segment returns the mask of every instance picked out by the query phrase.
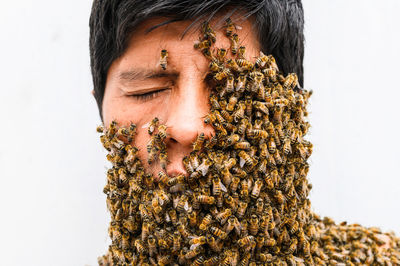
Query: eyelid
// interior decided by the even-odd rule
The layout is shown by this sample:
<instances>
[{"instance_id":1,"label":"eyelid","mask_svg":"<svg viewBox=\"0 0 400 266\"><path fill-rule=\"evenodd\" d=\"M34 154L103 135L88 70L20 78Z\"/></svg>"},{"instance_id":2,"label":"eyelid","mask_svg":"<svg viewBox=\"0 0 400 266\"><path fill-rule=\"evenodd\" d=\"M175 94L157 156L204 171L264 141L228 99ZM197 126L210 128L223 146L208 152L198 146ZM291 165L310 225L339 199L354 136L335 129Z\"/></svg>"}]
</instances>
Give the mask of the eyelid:
<instances>
[{"instance_id":1,"label":"eyelid","mask_svg":"<svg viewBox=\"0 0 400 266\"><path fill-rule=\"evenodd\" d=\"M171 88L161 88L163 89L158 89L156 90L143 93L137 94L131 94L127 96L132 97L136 99L137 100L143 101L147 101L152 99L154 98L160 93L166 90L168 90Z\"/></svg>"}]
</instances>

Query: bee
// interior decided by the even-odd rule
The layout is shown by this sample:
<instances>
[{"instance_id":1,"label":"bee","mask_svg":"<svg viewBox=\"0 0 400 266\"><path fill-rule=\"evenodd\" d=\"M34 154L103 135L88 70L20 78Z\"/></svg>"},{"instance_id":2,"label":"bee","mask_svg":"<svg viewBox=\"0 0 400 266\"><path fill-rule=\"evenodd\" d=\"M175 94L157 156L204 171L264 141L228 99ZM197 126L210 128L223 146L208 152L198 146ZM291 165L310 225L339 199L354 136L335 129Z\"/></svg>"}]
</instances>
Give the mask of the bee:
<instances>
[{"instance_id":1,"label":"bee","mask_svg":"<svg viewBox=\"0 0 400 266\"><path fill-rule=\"evenodd\" d=\"M196 246L193 250L189 250L185 255L185 259L191 259L195 257L204 252L204 248L200 245L198 246Z\"/></svg>"},{"instance_id":2,"label":"bee","mask_svg":"<svg viewBox=\"0 0 400 266\"><path fill-rule=\"evenodd\" d=\"M171 178L167 181L167 185L170 187L171 187L177 184L183 184L185 181L185 176L181 174L180 174L176 176L172 178Z\"/></svg>"},{"instance_id":3,"label":"bee","mask_svg":"<svg viewBox=\"0 0 400 266\"><path fill-rule=\"evenodd\" d=\"M202 41L200 40L196 42L195 41L194 48L197 49L202 50L210 48L212 43L210 42L212 41L205 39L207 40L202 40Z\"/></svg>"},{"instance_id":4,"label":"bee","mask_svg":"<svg viewBox=\"0 0 400 266\"><path fill-rule=\"evenodd\" d=\"M274 153L275 153L277 149L276 146L274 139L271 137L270 139L269 137L268 144L268 151L273 154Z\"/></svg>"},{"instance_id":5,"label":"bee","mask_svg":"<svg viewBox=\"0 0 400 266\"><path fill-rule=\"evenodd\" d=\"M244 118L244 117L246 106L244 102L245 101L239 101L237 109L234 111L233 115L233 119L235 122L236 123L240 120Z\"/></svg>"},{"instance_id":6,"label":"bee","mask_svg":"<svg viewBox=\"0 0 400 266\"><path fill-rule=\"evenodd\" d=\"M166 168L169 161L168 162L168 158L166 149L162 149L159 154L159 161L161 166L164 171L166 171Z\"/></svg>"},{"instance_id":7,"label":"bee","mask_svg":"<svg viewBox=\"0 0 400 266\"><path fill-rule=\"evenodd\" d=\"M210 258L204 261L204 266L209 266L218 265L219 260L220 262L220 257L217 255L215 255Z\"/></svg>"},{"instance_id":8,"label":"bee","mask_svg":"<svg viewBox=\"0 0 400 266\"><path fill-rule=\"evenodd\" d=\"M162 183L163 184L167 185L168 183L169 177L165 172L161 171L159 171L158 176L158 181Z\"/></svg>"},{"instance_id":9,"label":"bee","mask_svg":"<svg viewBox=\"0 0 400 266\"><path fill-rule=\"evenodd\" d=\"M236 55L235 54L237 53L238 49L239 38L237 34L235 33L231 36L230 40L231 44L231 50L232 54Z\"/></svg>"},{"instance_id":10,"label":"bee","mask_svg":"<svg viewBox=\"0 0 400 266\"><path fill-rule=\"evenodd\" d=\"M233 176L232 181L230 184L230 190L233 192L235 192L237 189L240 182L240 178L238 177L234 177Z\"/></svg>"},{"instance_id":11,"label":"bee","mask_svg":"<svg viewBox=\"0 0 400 266\"><path fill-rule=\"evenodd\" d=\"M197 199L200 203L204 204L208 204L211 205L215 203L215 198L212 196L203 195L199 195L198 197L197 195Z\"/></svg>"},{"instance_id":12,"label":"bee","mask_svg":"<svg viewBox=\"0 0 400 266\"><path fill-rule=\"evenodd\" d=\"M230 216L232 215L232 210L230 208L226 208L223 212L220 213L215 217L218 222L220 222L221 225L223 225L229 217Z\"/></svg>"},{"instance_id":13,"label":"bee","mask_svg":"<svg viewBox=\"0 0 400 266\"><path fill-rule=\"evenodd\" d=\"M283 146L283 151L285 155L287 155L291 153L292 153L291 142L289 138L285 138Z\"/></svg>"},{"instance_id":14,"label":"bee","mask_svg":"<svg viewBox=\"0 0 400 266\"><path fill-rule=\"evenodd\" d=\"M251 148L251 144L250 143L246 141L242 141L242 142L235 143L234 146L235 149L245 150L249 150Z\"/></svg>"},{"instance_id":15,"label":"bee","mask_svg":"<svg viewBox=\"0 0 400 266\"><path fill-rule=\"evenodd\" d=\"M149 249L149 253L150 257L152 257L157 254L157 250L156 241L155 237L153 235L149 235L149 236L147 240L148 247Z\"/></svg>"},{"instance_id":16,"label":"bee","mask_svg":"<svg viewBox=\"0 0 400 266\"><path fill-rule=\"evenodd\" d=\"M248 203L247 205L247 202L242 202L240 201L238 205L238 209L236 215L240 220L245 214L247 207Z\"/></svg>"},{"instance_id":17,"label":"bee","mask_svg":"<svg viewBox=\"0 0 400 266\"><path fill-rule=\"evenodd\" d=\"M243 70L238 64L236 60L232 59L228 59L226 63L228 68L234 70L234 71L239 73L243 71Z\"/></svg>"},{"instance_id":18,"label":"bee","mask_svg":"<svg viewBox=\"0 0 400 266\"><path fill-rule=\"evenodd\" d=\"M306 158L308 155L308 154L303 144L302 143L298 143L296 147L299 152L299 153L301 157L301 158L306 159Z\"/></svg>"},{"instance_id":19,"label":"bee","mask_svg":"<svg viewBox=\"0 0 400 266\"><path fill-rule=\"evenodd\" d=\"M231 72L230 72L229 68L224 68L218 72L213 75L215 76L213 76L215 80L220 81L226 78L230 75ZM223 95L220 95L220 97L223 97Z\"/></svg>"},{"instance_id":20,"label":"bee","mask_svg":"<svg viewBox=\"0 0 400 266\"><path fill-rule=\"evenodd\" d=\"M239 92L243 92L244 91L246 87L247 77L245 73L241 72L238 77L237 80L235 88L235 91Z\"/></svg>"},{"instance_id":21,"label":"bee","mask_svg":"<svg viewBox=\"0 0 400 266\"><path fill-rule=\"evenodd\" d=\"M285 82L283 83L283 87L288 88L292 88L292 89L296 86L298 86L300 89L300 86L298 82L298 78L296 74L292 73L291 73L285 78Z\"/></svg>"},{"instance_id":22,"label":"bee","mask_svg":"<svg viewBox=\"0 0 400 266\"><path fill-rule=\"evenodd\" d=\"M275 161L277 165L279 165L283 164L283 160L280 154L279 150L275 150L277 151L273 154L274 158Z\"/></svg>"},{"instance_id":23,"label":"bee","mask_svg":"<svg viewBox=\"0 0 400 266\"><path fill-rule=\"evenodd\" d=\"M238 102L238 96L237 94L233 94L229 99L228 106L227 104L226 110L230 112L232 112L233 111L235 107L237 102Z\"/></svg>"},{"instance_id":24,"label":"bee","mask_svg":"<svg viewBox=\"0 0 400 266\"><path fill-rule=\"evenodd\" d=\"M206 227L212 223L212 216L209 214L207 214L202 220L202 221L199 226L199 229L202 231L204 231L208 228Z\"/></svg>"},{"instance_id":25,"label":"bee","mask_svg":"<svg viewBox=\"0 0 400 266\"><path fill-rule=\"evenodd\" d=\"M150 123L148 127L148 134L152 135L154 131L158 126L159 120L156 116Z\"/></svg>"},{"instance_id":26,"label":"bee","mask_svg":"<svg viewBox=\"0 0 400 266\"><path fill-rule=\"evenodd\" d=\"M204 143L205 137L204 133L200 133L197 137L197 138L193 144L193 151L200 151L202 148Z\"/></svg>"},{"instance_id":27,"label":"bee","mask_svg":"<svg viewBox=\"0 0 400 266\"><path fill-rule=\"evenodd\" d=\"M252 235L256 235L258 231L259 227L259 220L257 216L258 215L252 214L249 223L249 233Z\"/></svg>"},{"instance_id":28,"label":"bee","mask_svg":"<svg viewBox=\"0 0 400 266\"><path fill-rule=\"evenodd\" d=\"M213 226L211 226L210 231L212 234L220 238L221 239L225 239L227 237L227 233L217 227Z\"/></svg>"},{"instance_id":29,"label":"bee","mask_svg":"<svg viewBox=\"0 0 400 266\"><path fill-rule=\"evenodd\" d=\"M163 49L162 51L161 49L161 53L159 63L162 69L165 70L166 70L167 66L167 62L168 54L167 50Z\"/></svg>"},{"instance_id":30,"label":"bee","mask_svg":"<svg viewBox=\"0 0 400 266\"><path fill-rule=\"evenodd\" d=\"M251 165L253 164L253 160L245 151L241 150L238 155L239 155L240 159L243 160L244 163L243 164Z\"/></svg>"},{"instance_id":31,"label":"bee","mask_svg":"<svg viewBox=\"0 0 400 266\"><path fill-rule=\"evenodd\" d=\"M234 76L231 74L230 73L227 77L225 86L224 90L224 94L226 93L230 93L234 91ZM233 105L236 104L237 101L236 99L236 102L233 103ZM228 103L228 107L227 108L229 107L231 103ZM227 109L228 111L232 111L233 109L231 110ZM223 96L222 94L221 97Z\"/></svg>"},{"instance_id":32,"label":"bee","mask_svg":"<svg viewBox=\"0 0 400 266\"><path fill-rule=\"evenodd\" d=\"M247 134L249 138L256 139L265 139L269 136L267 131L259 129L251 129L253 130L249 130Z\"/></svg>"},{"instance_id":33,"label":"bee","mask_svg":"<svg viewBox=\"0 0 400 266\"><path fill-rule=\"evenodd\" d=\"M232 22L231 18L227 18L226 21L226 36L229 37L231 36L233 32L236 28L236 25Z\"/></svg>"},{"instance_id":34,"label":"bee","mask_svg":"<svg viewBox=\"0 0 400 266\"><path fill-rule=\"evenodd\" d=\"M283 204L285 201L285 197L282 192L283 191L277 190L275 190L274 196L276 201L277 201L278 204Z\"/></svg>"},{"instance_id":35,"label":"bee","mask_svg":"<svg viewBox=\"0 0 400 266\"><path fill-rule=\"evenodd\" d=\"M262 187L263 183L261 179L258 179L255 183L252 190L251 195L252 198L254 199L258 198L259 195Z\"/></svg>"},{"instance_id":36,"label":"bee","mask_svg":"<svg viewBox=\"0 0 400 266\"><path fill-rule=\"evenodd\" d=\"M162 141L167 137L167 133L166 130L167 130L167 126L165 125L160 125L158 128L158 135L161 141Z\"/></svg>"},{"instance_id":37,"label":"bee","mask_svg":"<svg viewBox=\"0 0 400 266\"><path fill-rule=\"evenodd\" d=\"M188 207L188 196L184 195L182 195L179 200L177 205L176 208L177 211L183 213L181 212L187 211Z\"/></svg>"},{"instance_id":38,"label":"bee","mask_svg":"<svg viewBox=\"0 0 400 266\"><path fill-rule=\"evenodd\" d=\"M216 35L214 30L210 27L209 22L204 22L202 26L202 31L204 35L204 38L209 40L213 43L217 42L216 41Z\"/></svg>"},{"instance_id":39,"label":"bee","mask_svg":"<svg viewBox=\"0 0 400 266\"><path fill-rule=\"evenodd\" d=\"M237 243L238 243L240 247L242 247L250 245L251 242L254 241L254 236L250 235L251 236L246 236L242 238L239 239Z\"/></svg>"},{"instance_id":40,"label":"bee","mask_svg":"<svg viewBox=\"0 0 400 266\"><path fill-rule=\"evenodd\" d=\"M212 161L209 159L204 159L201 165L198 166L197 169L198 172L201 173L202 176L205 176L208 172L209 167L212 165Z\"/></svg>"},{"instance_id":41,"label":"bee","mask_svg":"<svg viewBox=\"0 0 400 266\"><path fill-rule=\"evenodd\" d=\"M173 240L173 244L172 249L175 253L179 251L180 250L181 242L181 236L179 232L177 231L175 231L172 236Z\"/></svg>"},{"instance_id":42,"label":"bee","mask_svg":"<svg viewBox=\"0 0 400 266\"><path fill-rule=\"evenodd\" d=\"M225 57L227 53L226 49L222 48L218 48L220 49L217 49L217 58L220 63L223 63L225 59Z\"/></svg>"},{"instance_id":43,"label":"bee","mask_svg":"<svg viewBox=\"0 0 400 266\"><path fill-rule=\"evenodd\" d=\"M187 231L185 226L184 223L180 222L177 223L177 228L181 236L186 239L189 237L189 232Z\"/></svg>"},{"instance_id":44,"label":"bee","mask_svg":"<svg viewBox=\"0 0 400 266\"><path fill-rule=\"evenodd\" d=\"M134 243L135 249L136 247L137 252L142 254L146 252L146 249L142 241L143 240L137 239L136 239Z\"/></svg>"}]
</instances>

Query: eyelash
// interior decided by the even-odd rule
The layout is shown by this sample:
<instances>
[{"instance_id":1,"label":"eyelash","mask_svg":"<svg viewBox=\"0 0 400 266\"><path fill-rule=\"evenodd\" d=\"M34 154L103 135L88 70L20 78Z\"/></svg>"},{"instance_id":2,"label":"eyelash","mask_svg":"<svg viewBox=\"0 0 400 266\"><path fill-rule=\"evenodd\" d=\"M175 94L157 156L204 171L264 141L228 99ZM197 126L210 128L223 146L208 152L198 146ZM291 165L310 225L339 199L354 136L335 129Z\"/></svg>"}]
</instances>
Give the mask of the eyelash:
<instances>
[{"instance_id":1,"label":"eyelash","mask_svg":"<svg viewBox=\"0 0 400 266\"><path fill-rule=\"evenodd\" d=\"M158 94L168 88L163 88L165 89L162 89L155 91L150 92L138 95L130 95L130 97L133 97L138 100L143 101L147 101L152 99L155 98Z\"/></svg>"}]
</instances>

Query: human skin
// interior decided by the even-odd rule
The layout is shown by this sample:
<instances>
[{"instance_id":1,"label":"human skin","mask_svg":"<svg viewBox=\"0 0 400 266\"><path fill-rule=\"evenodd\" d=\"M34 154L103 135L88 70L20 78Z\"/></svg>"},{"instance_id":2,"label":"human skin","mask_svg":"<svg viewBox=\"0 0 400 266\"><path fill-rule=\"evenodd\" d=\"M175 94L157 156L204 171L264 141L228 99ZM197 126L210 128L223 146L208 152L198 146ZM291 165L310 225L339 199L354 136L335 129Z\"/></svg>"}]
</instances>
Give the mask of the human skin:
<instances>
[{"instance_id":1,"label":"human skin","mask_svg":"<svg viewBox=\"0 0 400 266\"><path fill-rule=\"evenodd\" d=\"M114 119L121 125L129 126L131 122L137 124L137 133L134 145L139 148L139 157L142 161L146 170L156 177L158 172L162 170L157 161L148 166L146 145L150 139L147 129L147 124L155 117L159 117L160 123L168 125L166 142L169 162L166 169L168 175L187 174L182 162L183 157L189 154L192 149L192 143L200 133L204 132L206 137L210 137L214 132L212 128L204 123L204 119L210 109L208 101L210 87L206 79L209 61L197 50L193 46L200 36L199 26L197 23L182 39L182 34L192 21L175 22L157 28L146 34L146 30L166 20L166 18L154 18L146 21L139 26L130 39L128 47L123 55L112 63L108 71L103 102L103 121L106 126ZM241 21L238 33L240 40L240 44L246 46L246 54L248 58L254 58L259 55L260 46L249 21ZM224 20L217 16L210 24L217 34L217 40L214 47L229 49L230 41L225 35ZM162 70L159 63L161 49L166 49L168 53L168 65L166 70ZM147 93L144 99L139 99L133 95Z\"/></svg>"}]
</instances>

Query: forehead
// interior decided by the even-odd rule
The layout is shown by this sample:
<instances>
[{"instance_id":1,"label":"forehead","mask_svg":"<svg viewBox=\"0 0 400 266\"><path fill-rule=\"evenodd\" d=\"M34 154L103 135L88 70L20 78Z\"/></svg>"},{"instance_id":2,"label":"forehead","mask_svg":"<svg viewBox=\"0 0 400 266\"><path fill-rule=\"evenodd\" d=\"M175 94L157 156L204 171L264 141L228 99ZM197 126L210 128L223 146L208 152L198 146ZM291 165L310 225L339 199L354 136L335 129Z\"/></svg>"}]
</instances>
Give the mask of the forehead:
<instances>
[{"instance_id":1,"label":"forehead","mask_svg":"<svg viewBox=\"0 0 400 266\"><path fill-rule=\"evenodd\" d=\"M203 55L193 48L193 44L198 41L201 34L200 30L202 21L194 23L190 20L173 22L157 27L156 26L170 20L169 18L161 17L149 19L138 25L130 37L127 48L124 55L133 56L140 58L142 63L151 59L158 59L159 53L162 49L167 49L171 59L173 58L182 60L189 55L192 56L196 51L199 57ZM257 34L250 19L244 20L238 15L232 18L235 24L239 26L237 32L239 36L239 44L246 47L247 54L257 56L260 50L260 46L258 41ZM225 36L225 21L223 16L217 16L210 21L211 26L217 34L217 40L214 47L227 49L231 46L229 38ZM153 57L148 55L154 54Z\"/></svg>"}]
</instances>

